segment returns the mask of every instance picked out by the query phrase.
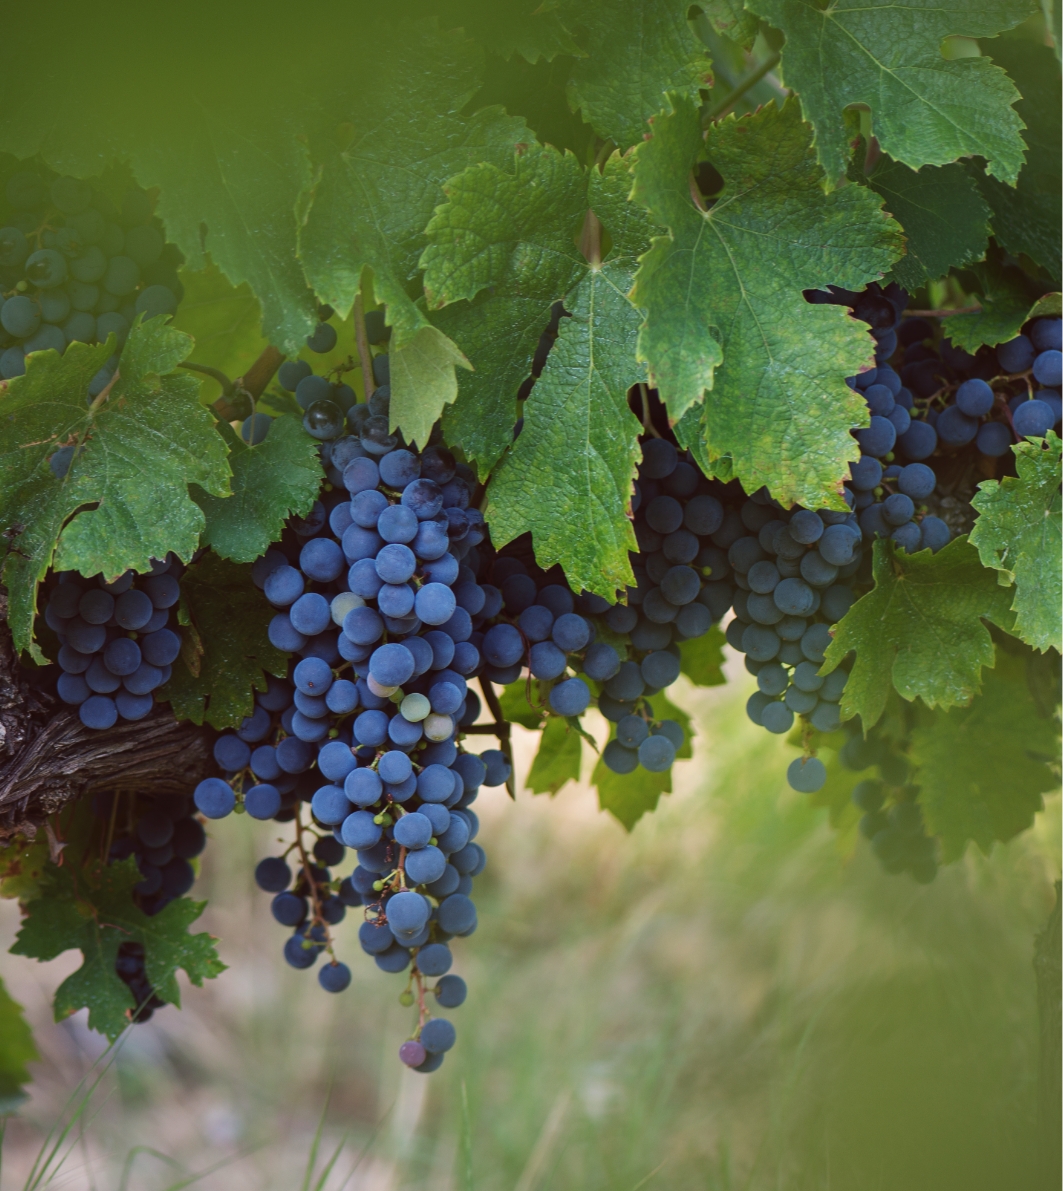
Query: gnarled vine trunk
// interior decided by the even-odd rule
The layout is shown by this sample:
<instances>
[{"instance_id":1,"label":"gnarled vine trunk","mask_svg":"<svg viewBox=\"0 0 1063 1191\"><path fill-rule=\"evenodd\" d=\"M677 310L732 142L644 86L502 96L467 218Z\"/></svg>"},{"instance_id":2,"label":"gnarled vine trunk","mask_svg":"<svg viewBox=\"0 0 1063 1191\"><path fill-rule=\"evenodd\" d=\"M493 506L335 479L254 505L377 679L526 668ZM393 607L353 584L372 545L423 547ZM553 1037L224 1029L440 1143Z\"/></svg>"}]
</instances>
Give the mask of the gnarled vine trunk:
<instances>
[{"instance_id":1,"label":"gnarled vine trunk","mask_svg":"<svg viewBox=\"0 0 1063 1191\"><path fill-rule=\"evenodd\" d=\"M166 794L186 793L209 772L210 757L206 732L195 725L176 722L168 705L159 705L146 719L132 723L121 721L108 731L86 729L77 715L54 696L34 686L16 655L6 620L7 596L0 589L0 847L18 833L33 837L46 818L75 797L98 790L139 790Z\"/></svg>"}]
</instances>

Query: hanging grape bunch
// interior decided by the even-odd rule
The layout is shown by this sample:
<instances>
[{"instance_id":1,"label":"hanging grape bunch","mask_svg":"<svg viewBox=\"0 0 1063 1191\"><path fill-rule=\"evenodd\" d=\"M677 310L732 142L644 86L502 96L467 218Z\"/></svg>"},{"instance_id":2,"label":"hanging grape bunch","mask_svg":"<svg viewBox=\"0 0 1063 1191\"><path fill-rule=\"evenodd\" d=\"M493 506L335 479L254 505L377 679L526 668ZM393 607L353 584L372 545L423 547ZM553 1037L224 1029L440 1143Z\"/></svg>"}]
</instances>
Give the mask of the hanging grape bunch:
<instances>
[{"instance_id":1,"label":"hanging grape bunch","mask_svg":"<svg viewBox=\"0 0 1063 1191\"><path fill-rule=\"evenodd\" d=\"M113 334L119 354L135 318L174 314L184 294L177 270L183 259L174 245L166 243L150 194L132 185L118 204L86 180L23 169L7 181L0 225L0 378L9 379L24 374L26 354L49 349L63 353L70 342L103 343ZM89 397L96 397L110 381L118 364L116 353L90 382ZM64 476L72 447L53 456L55 474Z\"/></svg>"},{"instance_id":2,"label":"hanging grape bunch","mask_svg":"<svg viewBox=\"0 0 1063 1191\"><path fill-rule=\"evenodd\" d=\"M127 572L114 581L87 580L71 571L51 576L45 587L45 621L57 637L59 675L55 689L63 702L77 709L82 723L88 728L106 730L119 721L138 721L150 714L155 702L155 692L168 681L181 647L176 622L182 564L171 556L168 561L154 563L148 576Z\"/></svg>"},{"instance_id":3,"label":"hanging grape bunch","mask_svg":"<svg viewBox=\"0 0 1063 1191\"><path fill-rule=\"evenodd\" d=\"M480 651L469 641L486 596L474 579L484 520L470 505L473 475L439 445L417 452L387 432L387 390L382 384L366 403L356 404L300 361L283 364L279 378L306 411L304 425L320 440L327 479L321 500L305 518L293 521L279 544L254 564L253 577L277 612L269 627L270 641L293 657L289 681L273 680L237 733L220 736L214 755L226 778L208 778L195 789L196 806L211 819L240 809L255 818L294 823L295 840L283 856L265 858L255 872L260 887L274 894L273 915L293 931L284 948L289 964L308 969L327 951L318 981L330 993L349 986L350 969L336 957L331 931L350 907L365 907L359 942L385 972L411 971L404 1000L418 1003L418 1026L399 1052L403 1062L425 1073L437 1069L456 1036L451 1022L428 1013L426 991L445 1009L464 1001L465 982L450 973L450 938L470 935L477 925L471 883L486 863L471 805L481 785L502 785L510 765L497 749L478 756L459 750L460 726L476 719L481 705L466 683L481 666ZM349 847L359 860L351 878L333 882L328 866L340 863ZM324 322L308 342L312 350L330 351L335 335ZM250 440L268 433L268 423L248 421L244 433ZM387 355L377 355L373 369L378 381L386 378Z\"/></svg>"}]
</instances>

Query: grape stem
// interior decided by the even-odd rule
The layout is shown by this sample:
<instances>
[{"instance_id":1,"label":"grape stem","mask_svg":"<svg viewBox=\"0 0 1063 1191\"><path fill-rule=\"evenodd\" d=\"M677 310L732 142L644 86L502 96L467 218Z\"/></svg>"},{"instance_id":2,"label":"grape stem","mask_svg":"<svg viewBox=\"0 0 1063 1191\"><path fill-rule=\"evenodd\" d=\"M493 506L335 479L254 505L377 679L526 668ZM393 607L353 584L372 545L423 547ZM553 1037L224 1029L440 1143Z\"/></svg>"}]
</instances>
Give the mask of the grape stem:
<instances>
[{"instance_id":1,"label":"grape stem","mask_svg":"<svg viewBox=\"0 0 1063 1191\"><path fill-rule=\"evenodd\" d=\"M354 311L354 319L356 342L361 368L366 402L372 395L375 388L372 365L372 357L369 346L365 324L364 305L361 291L355 296Z\"/></svg>"},{"instance_id":2,"label":"grape stem","mask_svg":"<svg viewBox=\"0 0 1063 1191\"><path fill-rule=\"evenodd\" d=\"M642 422L645 433L657 438L662 437L653 424L649 403L648 387L646 383L640 383L639 388L641 400L642 412Z\"/></svg>"},{"instance_id":3,"label":"grape stem","mask_svg":"<svg viewBox=\"0 0 1063 1191\"><path fill-rule=\"evenodd\" d=\"M781 59L780 53L776 52L738 82L731 92L709 108L702 116L702 125L706 128L713 122L728 112L741 97L774 69Z\"/></svg>"},{"instance_id":4,"label":"grape stem","mask_svg":"<svg viewBox=\"0 0 1063 1191\"><path fill-rule=\"evenodd\" d=\"M935 309L909 310L905 311L904 317L942 318L957 315L980 312L982 308L981 304L977 303L964 307Z\"/></svg>"},{"instance_id":5,"label":"grape stem","mask_svg":"<svg viewBox=\"0 0 1063 1191\"><path fill-rule=\"evenodd\" d=\"M321 925L325 938L325 948L333 963L337 962L329 927L322 914L320 897L317 884L314 879L311 865L303 844L302 835L304 829L301 819L301 808L297 802L295 809L296 841L305 878L309 887L313 911L312 925Z\"/></svg>"},{"instance_id":6,"label":"grape stem","mask_svg":"<svg viewBox=\"0 0 1063 1191\"><path fill-rule=\"evenodd\" d=\"M412 975L417 985L417 999L419 1014L419 1019L417 1033L418 1037L429 1015L425 1005L424 994L424 984L423 977L420 971L415 968Z\"/></svg>"}]
</instances>

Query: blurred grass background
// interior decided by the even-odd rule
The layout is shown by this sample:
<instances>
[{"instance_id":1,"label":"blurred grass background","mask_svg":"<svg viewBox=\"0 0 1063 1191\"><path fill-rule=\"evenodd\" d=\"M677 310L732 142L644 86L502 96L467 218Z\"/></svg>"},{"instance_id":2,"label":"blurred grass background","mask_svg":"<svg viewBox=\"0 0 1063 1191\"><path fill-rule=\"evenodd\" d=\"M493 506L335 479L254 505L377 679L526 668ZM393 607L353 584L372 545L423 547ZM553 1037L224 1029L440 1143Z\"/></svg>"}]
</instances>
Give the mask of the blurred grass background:
<instances>
[{"instance_id":1,"label":"blurred grass background","mask_svg":"<svg viewBox=\"0 0 1063 1191\"><path fill-rule=\"evenodd\" d=\"M279 832L236 816L216 825L194 895L212 899L201 923L218 937L229 971L200 991L184 984L184 1011L168 1008L132 1030L97 1092L70 1156L50 1186L95 1191L152 1191L176 1185L179 1173L225 1164L193 1185L206 1189L298 1191L325 1102L319 1165L342 1142L344 1150L320 1189L362 1191L687 1191L989 1191L1034 1187L1038 1026L1031 960L1034 936L1048 916L1060 863L1058 797L1029 833L986 858L971 853L926 887L884 874L862 841L852 852L784 778L792 750L745 720L748 678L731 659L729 685L708 690L676 685L676 698L698 724L695 757L675 767L676 790L629 835L597 809L593 789L572 783L553 799L486 790L476 804L490 863L478 883L479 930L456 946L456 970L469 982L469 1000L452 1014L459 1040L439 1073L428 1078L402 1069L395 1054L412 1015L396 1002L404 981L382 974L357 948L354 914L339 929L340 949L355 973L351 990L334 998L281 960L285 932L269 917L269 899L253 887L252 868ZM0 1187L17 1189L67 1095L104 1048L79 1015L57 1026L50 1021L50 993L80 958L72 952L48 965L5 955L2 974L35 1025L42 1053L30 1102L8 1129ZM536 739L517 727L517 776L529 767ZM17 907L1 904L3 947L17 930Z\"/></svg>"}]
</instances>

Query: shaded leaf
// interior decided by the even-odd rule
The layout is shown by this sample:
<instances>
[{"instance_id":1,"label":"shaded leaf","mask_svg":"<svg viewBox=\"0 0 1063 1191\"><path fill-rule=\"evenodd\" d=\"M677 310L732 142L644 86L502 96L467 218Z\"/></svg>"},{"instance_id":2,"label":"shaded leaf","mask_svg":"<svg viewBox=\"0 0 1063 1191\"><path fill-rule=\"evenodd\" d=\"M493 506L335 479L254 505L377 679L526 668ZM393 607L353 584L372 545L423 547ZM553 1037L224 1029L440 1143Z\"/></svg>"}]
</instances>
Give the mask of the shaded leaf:
<instances>
[{"instance_id":1,"label":"shaded leaf","mask_svg":"<svg viewBox=\"0 0 1063 1191\"><path fill-rule=\"evenodd\" d=\"M724 456L748 492L766 485L781 503L842 508L841 484L855 450L849 429L867 423L867 409L844 380L871 361L871 339L840 307L806 304L801 291L830 283L855 288L884 273L901 252L901 229L882 213L879 197L855 185L825 196L811 148L811 134L794 101L713 126L703 141L698 108L678 98L672 110L656 119L652 138L637 149L633 197L647 206L654 221L670 229L641 260L631 299L646 312L637 347L677 426L677 433L708 471ZM692 167L706 156L724 178L725 186L712 208L699 210L692 193Z\"/></svg>"},{"instance_id":2,"label":"shaded leaf","mask_svg":"<svg viewBox=\"0 0 1063 1191\"><path fill-rule=\"evenodd\" d=\"M640 142L648 129L647 120L661 110L666 92L675 92L697 102L699 87L705 87L711 76L707 56L686 19L687 7L672 0L636 0L612 7L593 0L568 0L562 10L571 27L580 29L587 54L573 64L568 92L572 109L579 109L598 134L623 149Z\"/></svg>"},{"instance_id":3,"label":"shaded leaf","mask_svg":"<svg viewBox=\"0 0 1063 1191\"><path fill-rule=\"evenodd\" d=\"M1063 602L1063 580L1061 576L1061 504L1060 485L1063 474L1060 438L1051 430L1046 440L1024 441L1013 447L1019 476L982 482L971 503L979 514L969 537L984 566L997 569L1001 582L1015 589L1011 607L1015 614L1015 633L1028 644L1043 652L1049 648L1062 649L1060 611Z\"/></svg>"},{"instance_id":4,"label":"shaded leaf","mask_svg":"<svg viewBox=\"0 0 1063 1191\"><path fill-rule=\"evenodd\" d=\"M24 1018L22 1008L9 994L0 979L0 1116L13 1113L26 1098L24 1087L31 1081L27 1065L40 1057L34 1042L31 1028Z\"/></svg>"},{"instance_id":5,"label":"shaded leaf","mask_svg":"<svg viewBox=\"0 0 1063 1191\"><path fill-rule=\"evenodd\" d=\"M568 781L578 781L580 773L581 751L581 739L578 733L571 730L562 717L548 716L541 735L539 746L527 778L527 786L534 794L545 793L556 794Z\"/></svg>"},{"instance_id":6,"label":"shaded leaf","mask_svg":"<svg viewBox=\"0 0 1063 1191\"><path fill-rule=\"evenodd\" d=\"M187 561L196 549L205 518L187 491L192 482L215 495L226 493L229 474L224 441L214 429L214 416L198 402L198 382L189 373L174 371L192 346L189 338L157 319L132 329L120 361L120 376L108 393L86 405L87 384L113 351L113 342L92 347L75 340L61 357L53 351L31 354L25 375L0 384L0 506L10 548L2 574L10 595L10 622L17 650L28 649L38 661L44 660L31 638L37 588L50 566L115 577L130 568L144 573L170 550ZM64 478L55 476L48 461L63 444L77 448Z\"/></svg>"},{"instance_id":7,"label":"shaded leaf","mask_svg":"<svg viewBox=\"0 0 1063 1191\"><path fill-rule=\"evenodd\" d=\"M724 684L727 680L722 671L722 666L724 659L723 648L727 640L718 625L713 625L707 633L700 637L680 642L681 670L696 686L705 687Z\"/></svg>"},{"instance_id":8,"label":"shaded leaf","mask_svg":"<svg viewBox=\"0 0 1063 1191\"><path fill-rule=\"evenodd\" d=\"M1019 96L1006 73L981 56L947 61L940 51L945 37L989 38L1025 19L1030 12L1029 0L986 0L978 5L920 0L902 7L885 0L856 3L844 0L822 6L814 0L750 0L749 7L786 35L781 67L788 85L797 91L805 117L815 126L817 155L831 183L843 176L848 150L843 111L856 104L870 108L874 134L888 156L914 169L976 155L985 157L991 175L1013 185L1023 161L1022 122L1012 106Z\"/></svg>"},{"instance_id":9,"label":"shaded leaf","mask_svg":"<svg viewBox=\"0 0 1063 1191\"><path fill-rule=\"evenodd\" d=\"M1042 805L1042 795L1058 788L1058 778L1048 763L1059 758L1058 722L1041 715L1027 685L1025 659L1000 651L995 669L986 674L983 689L969 707L922 715L912 733L910 756L917 769L915 780L921 788L919 798L930 833L940 836L945 862L958 858L971 839L987 854L994 841L1006 841L1029 827Z\"/></svg>"},{"instance_id":10,"label":"shaded leaf","mask_svg":"<svg viewBox=\"0 0 1063 1191\"><path fill-rule=\"evenodd\" d=\"M251 565L228 562L209 552L181 577L182 596L179 619L182 625L183 647L169 682L160 691L159 698L170 703L176 716L200 724L206 722L219 729L237 727L254 709L254 690L266 690L264 672L280 676L287 674L288 657L269 643L267 632L274 610L251 581Z\"/></svg>"},{"instance_id":11,"label":"shaded leaf","mask_svg":"<svg viewBox=\"0 0 1063 1191\"><path fill-rule=\"evenodd\" d=\"M311 150L320 170L303 197L306 212L299 239L299 254L317 294L345 318L352 308L365 269L371 269L374 296L387 305L393 353L405 347L429 321L407 293L407 283L416 273L424 243L423 230L443 196L443 183L476 161L508 162L516 145L532 139L524 123L494 106L463 117L460 110L472 99L482 76L483 52L459 32L438 32L431 23L404 27L401 37L390 31L374 47L374 74L389 81L386 87L365 87L363 77L339 62L330 65L331 106L311 134ZM402 370L392 380L392 418L412 417L418 432L437 418L454 394L453 366L462 358L452 347L441 348L437 337L430 348L420 347L421 366Z\"/></svg>"},{"instance_id":12,"label":"shaded leaf","mask_svg":"<svg viewBox=\"0 0 1063 1191\"><path fill-rule=\"evenodd\" d=\"M986 174L980 164L968 163L968 168L992 210L991 221L995 237L1011 254L1025 253L1055 278L1060 275L1063 174L1060 70L1053 51L1024 39L998 38L985 47L995 62L1005 67L1023 96L1014 107L1026 126L1021 136L1028 147L1027 158L1014 188Z\"/></svg>"},{"instance_id":13,"label":"shaded leaf","mask_svg":"<svg viewBox=\"0 0 1063 1191\"><path fill-rule=\"evenodd\" d=\"M519 724L531 730L538 730L543 723L544 712L531 704L528 699L528 684L526 680L520 679L504 687L499 697L499 701L505 721ZM532 694L534 698L537 684L532 684Z\"/></svg>"},{"instance_id":14,"label":"shaded leaf","mask_svg":"<svg viewBox=\"0 0 1063 1191\"><path fill-rule=\"evenodd\" d=\"M194 486L191 495L203 510L206 520L201 541L219 555L237 562L251 562L265 552L271 542L279 540L288 515L305 515L317 498L323 476L318 450L319 445L294 417L284 416L273 421L263 442L253 447L246 445L227 423L219 423L218 428L229 447L232 496L215 497Z\"/></svg>"},{"instance_id":15,"label":"shaded leaf","mask_svg":"<svg viewBox=\"0 0 1063 1191\"><path fill-rule=\"evenodd\" d=\"M89 1026L113 1040L129 1023L129 1015L135 1006L131 992L115 971L115 962L121 942L139 942L144 946L147 977L159 998L179 1006L181 1000L175 972L181 967L195 986L225 970L216 953L215 941L208 933L188 934L188 927L201 913L206 903L177 897L152 918L147 916L133 903L133 888L141 879L134 857L108 866L84 867L76 873L67 865L53 870L42 896L28 903L27 913L11 952L44 961L76 947L83 952L83 965L60 985L55 998L55 1017L58 1022L83 1007L89 1008Z\"/></svg>"},{"instance_id":16,"label":"shaded leaf","mask_svg":"<svg viewBox=\"0 0 1063 1191\"><path fill-rule=\"evenodd\" d=\"M640 766L630 774L620 775L612 772L600 758L592 774L591 782L598 790L600 808L610 813L630 832L642 816L655 810L661 794L671 792L671 772L650 772Z\"/></svg>"},{"instance_id":17,"label":"shaded leaf","mask_svg":"<svg viewBox=\"0 0 1063 1191\"><path fill-rule=\"evenodd\" d=\"M981 310L963 314L950 315L942 320L942 331L955 344L973 354L983 345L995 346L1014 338L1028 319L1042 313L1042 300L1033 303L1028 278L1016 268L1002 267L998 262L991 260L974 266L969 270L981 292Z\"/></svg>"},{"instance_id":18,"label":"shaded leaf","mask_svg":"<svg viewBox=\"0 0 1063 1191\"><path fill-rule=\"evenodd\" d=\"M851 650L857 654L841 703L843 720L859 714L866 731L880 719L892 686L908 702L918 697L928 706L945 708L967 705L980 688L982 668L995 665L995 649L984 619L1011 631L1010 593L1000 587L992 573L981 565L977 552L965 537L958 537L935 554L926 549L909 555L884 539L874 542L874 588L859 600L835 627L822 673L832 672Z\"/></svg>"},{"instance_id":19,"label":"shaded leaf","mask_svg":"<svg viewBox=\"0 0 1063 1191\"><path fill-rule=\"evenodd\" d=\"M989 209L962 165L925 166L917 171L884 156L866 184L883 198L886 210L902 225L907 240L906 253L893 267L891 277L908 290L914 291L927 282L945 276L951 268L963 266L981 259L987 248Z\"/></svg>"},{"instance_id":20,"label":"shaded leaf","mask_svg":"<svg viewBox=\"0 0 1063 1191\"><path fill-rule=\"evenodd\" d=\"M191 336L193 341L190 359L197 363L218 369L235 381L269 344L261 334L262 308L247 281L235 287L216 264L210 263L204 270L182 270L180 277L185 292L171 325ZM211 378L202 378L201 383L209 401L218 395L219 385Z\"/></svg>"}]
</instances>

